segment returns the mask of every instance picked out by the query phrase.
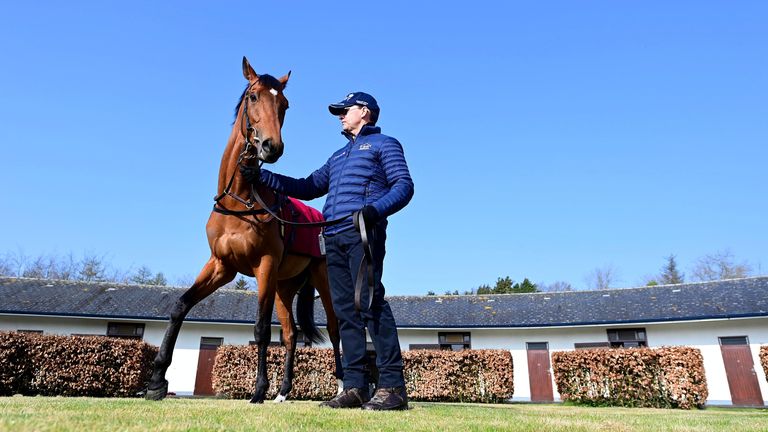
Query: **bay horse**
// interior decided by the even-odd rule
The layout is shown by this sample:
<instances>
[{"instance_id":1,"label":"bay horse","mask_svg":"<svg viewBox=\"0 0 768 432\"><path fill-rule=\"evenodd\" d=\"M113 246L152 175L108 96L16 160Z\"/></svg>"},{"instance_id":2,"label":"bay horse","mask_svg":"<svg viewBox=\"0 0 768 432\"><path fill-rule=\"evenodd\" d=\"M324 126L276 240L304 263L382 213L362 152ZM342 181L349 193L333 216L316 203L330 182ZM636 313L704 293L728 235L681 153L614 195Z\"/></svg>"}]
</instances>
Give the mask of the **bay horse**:
<instances>
[{"instance_id":1,"label":"bay horse","mask_svg":"<svg viewBox=\"0 0 768 432\"><path fill-rule=\"evenodd\" d=\"M173 351L183 320L191 308L232 279L239 273L257 278L258 287L258 315L254 331L258 352L257 381L251 403L263 403L269 387L267 372L267 349L270 343L272 311L276 305L286 351L284 377L276 401L284 401L292 387L294 359L297 339L297 331L292 308L293 299L298 294L296 314L305 336L317 342L322 337L315 326L313 313L314 289L318 292L327 316L327 331L334 350L336 378L341 380L343 373L340 360L339 331L331 300L325 259L288 253L281 237L281 227L272 214L251 199L252 189L239 173L239 164L274 163L283 153L281 130L289 103L283 93L291 72L278 79L266 74L258 75L243 56L243 74L248 83L235 109L236 117L220 165L216 203L207 223L206 230L211 255L193 284L174 304L167 329L154 363L154 368L145 397L150 400L161 400L167 395L168 385L165 375L171 363ZM261 196L260 201L271 207L279 206L279 198L274 192L259 185L256 193Z\"/></svg>"}]
</instances>

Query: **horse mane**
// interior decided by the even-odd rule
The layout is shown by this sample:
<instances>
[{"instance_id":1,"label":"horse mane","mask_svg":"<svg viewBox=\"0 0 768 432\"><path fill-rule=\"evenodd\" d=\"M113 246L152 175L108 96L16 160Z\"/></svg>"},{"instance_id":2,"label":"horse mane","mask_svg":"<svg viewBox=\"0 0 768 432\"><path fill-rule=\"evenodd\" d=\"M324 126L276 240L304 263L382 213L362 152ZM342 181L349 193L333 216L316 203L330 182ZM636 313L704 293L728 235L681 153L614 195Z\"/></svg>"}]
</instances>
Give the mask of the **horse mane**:
<instances>
[{"instance_id":1,"label":"horse mane","mask_svg":"<svg viewBox=\"0 0 768 432\"><path fill-rule=\"evenodd\" d=\"M277 90L283 88L282 83L276 78L268 74L259 75L259 81L265 86L269 88ZM251 84L247 84L240 97L234 111L234 117L233 124L237 120L237 116L247 91Z\"/></svg>"}]
</instances>

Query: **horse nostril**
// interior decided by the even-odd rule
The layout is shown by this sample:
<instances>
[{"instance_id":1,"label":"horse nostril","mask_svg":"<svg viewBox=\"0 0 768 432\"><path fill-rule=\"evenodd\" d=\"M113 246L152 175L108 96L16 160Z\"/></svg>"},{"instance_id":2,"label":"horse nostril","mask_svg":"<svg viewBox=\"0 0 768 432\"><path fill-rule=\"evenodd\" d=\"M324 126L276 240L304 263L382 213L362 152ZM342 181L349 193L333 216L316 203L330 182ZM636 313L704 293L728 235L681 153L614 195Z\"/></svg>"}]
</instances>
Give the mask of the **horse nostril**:
<instances>
[{"instance_id":1,"label":"horse nostril","mask_svg":"<svg viewBox=\"0 0 768 432\"><path fill-rule=\"evenodd\" d=\"M271 139L266 139L261 143L261 147L263 154L268 155L272 153L273 147L272 149Z\"/></svg>"}]
</instances>

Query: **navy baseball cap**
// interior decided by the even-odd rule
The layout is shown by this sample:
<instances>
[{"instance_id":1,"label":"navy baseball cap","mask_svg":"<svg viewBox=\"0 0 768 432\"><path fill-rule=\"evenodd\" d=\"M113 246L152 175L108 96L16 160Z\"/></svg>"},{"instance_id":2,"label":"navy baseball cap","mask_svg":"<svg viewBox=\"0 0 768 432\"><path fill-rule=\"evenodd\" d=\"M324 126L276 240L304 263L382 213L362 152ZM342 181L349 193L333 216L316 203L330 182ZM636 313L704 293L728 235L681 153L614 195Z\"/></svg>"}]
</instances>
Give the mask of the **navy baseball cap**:
<instances>
[{"instance_id":1,"label":"navy baseball cap","mask_svg":"<svg viewBox=\"0 0 768 432\"><path fill-rule=\"evenodd\" d=\"M349 94L340 102L329 105L329 110L332 115L340 115L348 108L355 105L366 106L377 118L380 110L375 98L369 94L362 92L355 92Z\"/></svg>"}]
</instances>

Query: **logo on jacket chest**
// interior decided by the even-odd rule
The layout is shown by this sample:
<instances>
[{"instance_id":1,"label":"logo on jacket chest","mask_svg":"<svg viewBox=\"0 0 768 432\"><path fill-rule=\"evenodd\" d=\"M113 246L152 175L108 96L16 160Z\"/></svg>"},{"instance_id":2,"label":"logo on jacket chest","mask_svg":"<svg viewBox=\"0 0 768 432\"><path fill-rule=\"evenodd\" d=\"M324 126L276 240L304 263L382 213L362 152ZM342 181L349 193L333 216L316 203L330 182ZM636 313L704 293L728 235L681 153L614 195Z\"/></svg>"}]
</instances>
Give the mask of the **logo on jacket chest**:
<instances>
[{"instance_id":1,"label":"logo on jacket chest","mask_svg":"<svg viewBox=\"0 0 768 432\"><path fill-rule=\"evenodd\" d=\"M371 144L369 143L364 143L360 145L358 149L361 150L369 150L371 148Z\"/></svg>"}]
</instances>

